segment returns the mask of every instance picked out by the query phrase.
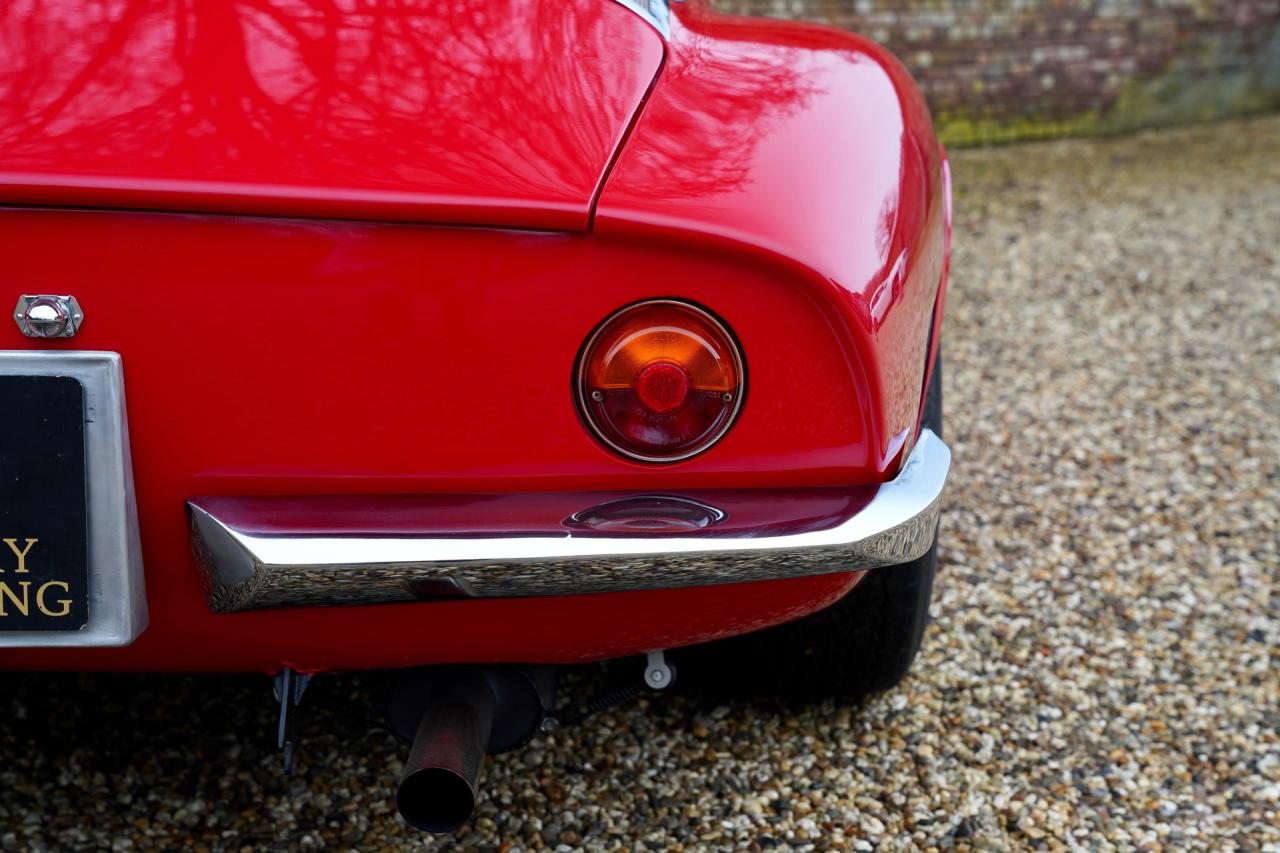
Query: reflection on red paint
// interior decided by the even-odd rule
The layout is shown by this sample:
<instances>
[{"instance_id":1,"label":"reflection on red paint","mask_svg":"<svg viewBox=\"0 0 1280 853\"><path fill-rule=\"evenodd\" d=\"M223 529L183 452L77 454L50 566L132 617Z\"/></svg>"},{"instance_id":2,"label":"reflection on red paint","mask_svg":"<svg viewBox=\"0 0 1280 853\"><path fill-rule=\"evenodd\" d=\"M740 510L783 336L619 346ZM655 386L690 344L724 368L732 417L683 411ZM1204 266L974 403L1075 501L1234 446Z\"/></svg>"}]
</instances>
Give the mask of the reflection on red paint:
<instances>
[{"instance_id":1,"label":"reflection on red paint","mask_svg":"<svg viewBox=\"0 0 1280 853\"><path fill-rule=\"evenodd\" d=\"M193 495L334 495L620 491L660 495L694 490L847 486L886 479L902 432L917 418L930 309L941 313L947 218L941 157L923 103L898 65L868 41L815 27L731 20L677 3L665 64L604 187L601 176L664 56L658 36L633 14L610 0L367 0L14 0L0 4L0 202L38 202L42 209L0 207L0 249L12 287L78 295L89 317L76 339L40 343L0 326L0 349L106 349L123 355L151 625L129 649L0 650L0 669L329 669L479 660L578 661L677 646L793 620L838 600L858 575L647 593L211 614L192 559L182 503ZM603 448L579 419L571 377L583 339L617 307L665 296L705 305L725 320L750 360L750 398L733 428L709 452L671 466L639 465ZM579 233L205 215L207 211L579 229ZM195 215L54 209L61 205L197 210ZM263 327L261 309L281 309L289 322Z\"/></svg>"},{"instance_id":2,"label":"reflection on red paint","mask_svg":"<svg viewBox=\"0 0 1280 853\"><path fill-rule=\"evenodd\" d=\"M882 455L886 472L894 465L894 438L915 424L921 398L929 320L942 275L945 252L941 156L923 99L900 64L880 47L856 35L815 26L787 24L716 14L705 4L680 6L672 27L670 58L602 195L596 218L597 229L609 233L678 235L696 245L728 246L771 261L783 258L797 280L834 313L833 328L844 340L852 371L863 380L861 408L872 413L875 452Z\"/></svg>"},{"instance_id":3,"label":"reflection on red paint","mask_svg":"<svg viewBox=\"0 0 1280 853\"><path fill-rule=\"evenodd\" d=\"M0 200L420 219L583 229L601 175L661 61L661 40L649 26L618 4L509 0L424 0L362 4L341 0L12 0L0 6Z\"/></svg>"}]
</instances>

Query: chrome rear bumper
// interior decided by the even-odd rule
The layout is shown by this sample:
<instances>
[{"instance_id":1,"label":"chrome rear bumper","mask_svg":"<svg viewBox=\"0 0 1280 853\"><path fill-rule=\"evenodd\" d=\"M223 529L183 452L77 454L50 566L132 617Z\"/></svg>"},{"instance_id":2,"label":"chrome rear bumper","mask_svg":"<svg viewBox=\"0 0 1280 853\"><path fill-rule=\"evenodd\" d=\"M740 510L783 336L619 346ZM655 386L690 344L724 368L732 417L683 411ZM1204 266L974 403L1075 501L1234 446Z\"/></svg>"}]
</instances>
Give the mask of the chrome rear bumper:
<instances>
[{"instance_id":1,"label":"chrome rear bumper","mask_svg":"<svg viewBox=\"0 0 1280 853\"><path fill-rule=\"evenodd\" d=\"M899 475L885 485L839 489L754 490L665 494L462 495L419 497L202 497L188 502L195 553L210 586L211 609L220 612L294 606L358 605L437 598L548 596L694 586L801 577L894 565L922 557L933 541L951 456L948 447L926 429Z\"/></svg>"}]
</instances>

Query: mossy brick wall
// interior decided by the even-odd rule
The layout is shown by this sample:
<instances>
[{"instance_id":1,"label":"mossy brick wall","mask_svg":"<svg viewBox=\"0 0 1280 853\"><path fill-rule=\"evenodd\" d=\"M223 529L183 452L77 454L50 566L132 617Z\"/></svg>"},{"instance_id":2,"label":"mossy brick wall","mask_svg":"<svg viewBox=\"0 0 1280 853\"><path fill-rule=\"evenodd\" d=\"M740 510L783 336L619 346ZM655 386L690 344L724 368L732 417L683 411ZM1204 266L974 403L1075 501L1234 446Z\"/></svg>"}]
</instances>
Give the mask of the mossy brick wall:
<instances>
[{"instance_id":1,"label":"mossy brick wall","mask_svg":"<svg viewBox=\"0 0 1280 853\"><path fill-rule=\"evenodd\" d=\"M714 0L717 8L730 12L816 21L861 32L891 48L912 70L930 102L942 137L951 145L1059 135L1114 132L1146 127L1189 123L1280 108L1280 0L901 0Z\"/></svg>"}]
</instances>

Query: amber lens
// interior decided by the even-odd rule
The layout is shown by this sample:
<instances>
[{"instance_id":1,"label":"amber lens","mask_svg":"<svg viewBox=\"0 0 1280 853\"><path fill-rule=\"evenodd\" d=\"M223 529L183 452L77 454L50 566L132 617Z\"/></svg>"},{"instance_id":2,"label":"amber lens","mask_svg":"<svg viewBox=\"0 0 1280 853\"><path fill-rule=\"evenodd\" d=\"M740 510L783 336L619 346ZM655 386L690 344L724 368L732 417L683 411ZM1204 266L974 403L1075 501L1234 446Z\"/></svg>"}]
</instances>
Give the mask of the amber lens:
<instances>
[{"instance_id":1,"label":"amber lens","mask_svg":"<svg viewBox=\"0 0 1280 853\"><path fill-rule=\"evenodd\" d=\"M604 443L630 457L647 461L678 461L705 450L726 432L740 408L743 390L743 364L739 350L726 328L708 312L686 303L662 299L633 306L611 316L590 337L580 359L577 392L586 421Z\"/></svg>"}]
</instances>

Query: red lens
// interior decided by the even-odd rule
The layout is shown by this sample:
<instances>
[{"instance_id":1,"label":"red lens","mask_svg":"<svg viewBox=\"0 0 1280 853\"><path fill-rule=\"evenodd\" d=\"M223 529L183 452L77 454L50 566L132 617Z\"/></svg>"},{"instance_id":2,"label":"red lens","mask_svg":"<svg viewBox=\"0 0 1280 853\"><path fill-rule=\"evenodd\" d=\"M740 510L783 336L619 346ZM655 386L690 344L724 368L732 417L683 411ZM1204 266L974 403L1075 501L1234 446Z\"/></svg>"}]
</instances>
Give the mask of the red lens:
<instances>
[{"instance_id":1,"label":"red lens","mask_svg":"<svg viewBox=\"0 0 1280 853\"><path fill-rule=\"evenodd\" d=\"M666 361L659 361L650 364L641 370L637 376L635 386L640 402L654 414L666 414L677 410L683 406L687 400L691 389L689 378L682 367L677 364Z\"/></svg>"},{"instance_id":2,"label":"red lens","mask_svg":"<svg viewBox=\"0 0 1280 853\"><path fill-rule=\"evenodd\" d=\"M677 461L705 450L729 429L741 405L744 375L742 356L727 329L710 313L684 302L661 300L636 305L612 315L592 335L583 351L578 372L578 393L585 420L604 443L630 457L648 461Z\"/></svg>"}]
</instances>

